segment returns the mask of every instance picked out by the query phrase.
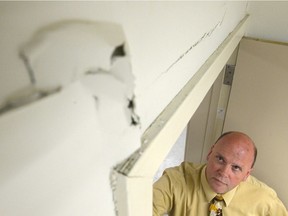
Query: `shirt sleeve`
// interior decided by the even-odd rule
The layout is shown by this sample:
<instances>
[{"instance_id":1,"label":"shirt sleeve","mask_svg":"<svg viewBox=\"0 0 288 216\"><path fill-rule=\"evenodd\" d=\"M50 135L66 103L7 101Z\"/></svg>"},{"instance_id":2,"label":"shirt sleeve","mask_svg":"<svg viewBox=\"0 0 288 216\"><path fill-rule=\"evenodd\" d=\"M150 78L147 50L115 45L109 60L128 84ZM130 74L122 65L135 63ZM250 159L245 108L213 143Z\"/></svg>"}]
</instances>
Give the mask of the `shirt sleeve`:
<instances>
[{"instance_id":1,"label":"shirt sleeve","mask_svg":"<svg viewBox=\"0 0 288 216\"><path fill-rule=\"evenodd\" d=\"M165 171L161 178L153 184L153 216L162 216L165 214L170 212L173 206L173 193L172 189L173 183L172 184L171 179L169 176Z\"/></svg>"}]
</instances>

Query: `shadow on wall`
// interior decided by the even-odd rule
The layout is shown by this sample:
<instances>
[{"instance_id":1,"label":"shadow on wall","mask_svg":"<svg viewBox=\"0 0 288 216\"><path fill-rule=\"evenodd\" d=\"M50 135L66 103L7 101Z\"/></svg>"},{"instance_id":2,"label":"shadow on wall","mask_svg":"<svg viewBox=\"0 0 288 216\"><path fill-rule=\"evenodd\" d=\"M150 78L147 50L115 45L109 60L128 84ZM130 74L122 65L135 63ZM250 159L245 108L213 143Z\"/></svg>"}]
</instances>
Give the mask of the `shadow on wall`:
<instances>
[{"instance_id":1,"label":"shadow on wall","mask_svg":"<svg viewBox=\"0 0 288 216\"><path fill-rule=\"evenodd\" d=\"M5 215L62 215L115 215L112 191L109 177L114 166L140 147L140 140L139 119L134 110L134 82L124 34L120 26L112 23L95 22L76 20L69 20L51 24L44 27L35 33L29 42L25 43L20 50L20 56L25 64L31 85L12 94L4 104L0 105L0 191L1 195L0 202L1 213Z\"/></svg>"}]
</instances>

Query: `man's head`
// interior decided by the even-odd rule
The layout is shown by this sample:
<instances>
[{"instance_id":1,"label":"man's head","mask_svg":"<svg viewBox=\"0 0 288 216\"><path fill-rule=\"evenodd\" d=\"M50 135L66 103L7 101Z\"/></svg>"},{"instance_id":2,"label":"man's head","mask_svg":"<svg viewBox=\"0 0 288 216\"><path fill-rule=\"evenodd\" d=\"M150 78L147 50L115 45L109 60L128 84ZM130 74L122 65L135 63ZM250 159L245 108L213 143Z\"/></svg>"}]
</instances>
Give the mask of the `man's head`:
<instances>
[{"instance_id":1,"label":"man's head","mask_svg":"<svg viewBox=\"0 0 288 216\"><path fill-rule=\"evenodd\" d=\"M208 154L207 159L206 177L210 186L214 192L222 194L227 192L237 186L240 182L245 181L250 174L253 168L256 158L257 154L257 150L251 138L244 133L232 131L233 132L228 132L222 135L211 148Z\"/></svg>"}]
</instances>

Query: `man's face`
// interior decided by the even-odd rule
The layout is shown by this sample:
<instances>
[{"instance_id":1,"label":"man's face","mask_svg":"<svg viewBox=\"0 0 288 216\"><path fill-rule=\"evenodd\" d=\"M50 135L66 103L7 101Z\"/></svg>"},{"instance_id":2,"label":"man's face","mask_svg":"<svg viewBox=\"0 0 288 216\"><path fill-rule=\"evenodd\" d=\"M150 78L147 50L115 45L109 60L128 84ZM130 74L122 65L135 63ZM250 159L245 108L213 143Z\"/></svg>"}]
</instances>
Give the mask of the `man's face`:
<instances>
[{"instance_id":1,"label":"man's face","mask_svg":"<svg viewBox=\"0 0 288 216\"><path fill-rule=\"evenodd\" d=\"M214 192L221 194L225 193L237 186L241 181L245 181L249 175L252 169L251 167L253 162L254 156L254 148L249 139L241 134L236 134L232 133L225 136L220 139L211 149L207 157L208 163L207 161L206 176L207 180L210 186Z\"/></svg>"}]
</instances>

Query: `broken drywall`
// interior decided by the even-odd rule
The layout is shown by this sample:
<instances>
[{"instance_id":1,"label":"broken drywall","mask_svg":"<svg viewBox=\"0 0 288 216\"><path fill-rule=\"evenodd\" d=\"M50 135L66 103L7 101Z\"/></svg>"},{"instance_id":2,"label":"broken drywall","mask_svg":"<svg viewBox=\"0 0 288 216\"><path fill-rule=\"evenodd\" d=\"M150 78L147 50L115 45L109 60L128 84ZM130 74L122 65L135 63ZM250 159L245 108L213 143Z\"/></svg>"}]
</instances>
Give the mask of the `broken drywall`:
<instances>
[{"instance_id":1,"label":"broken drywall","mask_svg":"<svg viewBox=\"0 0 288 216\"><path fill-rule=\"evenodd\" d=\"M131 71L130 59L125 50L126 43L124 35L120 26L114 24L72 20L56 23L46 26L34 34L31 39L21 47L20 56L24 61L31 84L26 91L18 92L11 98L7 100L0 116L0 167L1 173L0 196L0 207L2 215L51 215L56 216L87 215L115 215L115 204L118 200L113 196L111 185L120 185L112 179L114 166L126 158L140 146L139 118L135 112L134 92L134 78Z\"/></svg>"},{"instance_id":2,"label":"broken drywall","mask_svg":"<svg viewBox=\"0 0 288 216\"><path fill-rule=\"evenodd\" d=\"M52 24L44 27L34 34L34 35L29 42L23 45L20 55L25 61L27 69L33 74L31 81L37 86L48 88L55 87L55 85L66 85L77 79L86 72L99 70L106 71L110 71L111 67L112 54L118 46L124 43L124 36L121 27L115 24L97 23L86 21L63 21L61 22Z\"/></svg>"}]
</instances>

